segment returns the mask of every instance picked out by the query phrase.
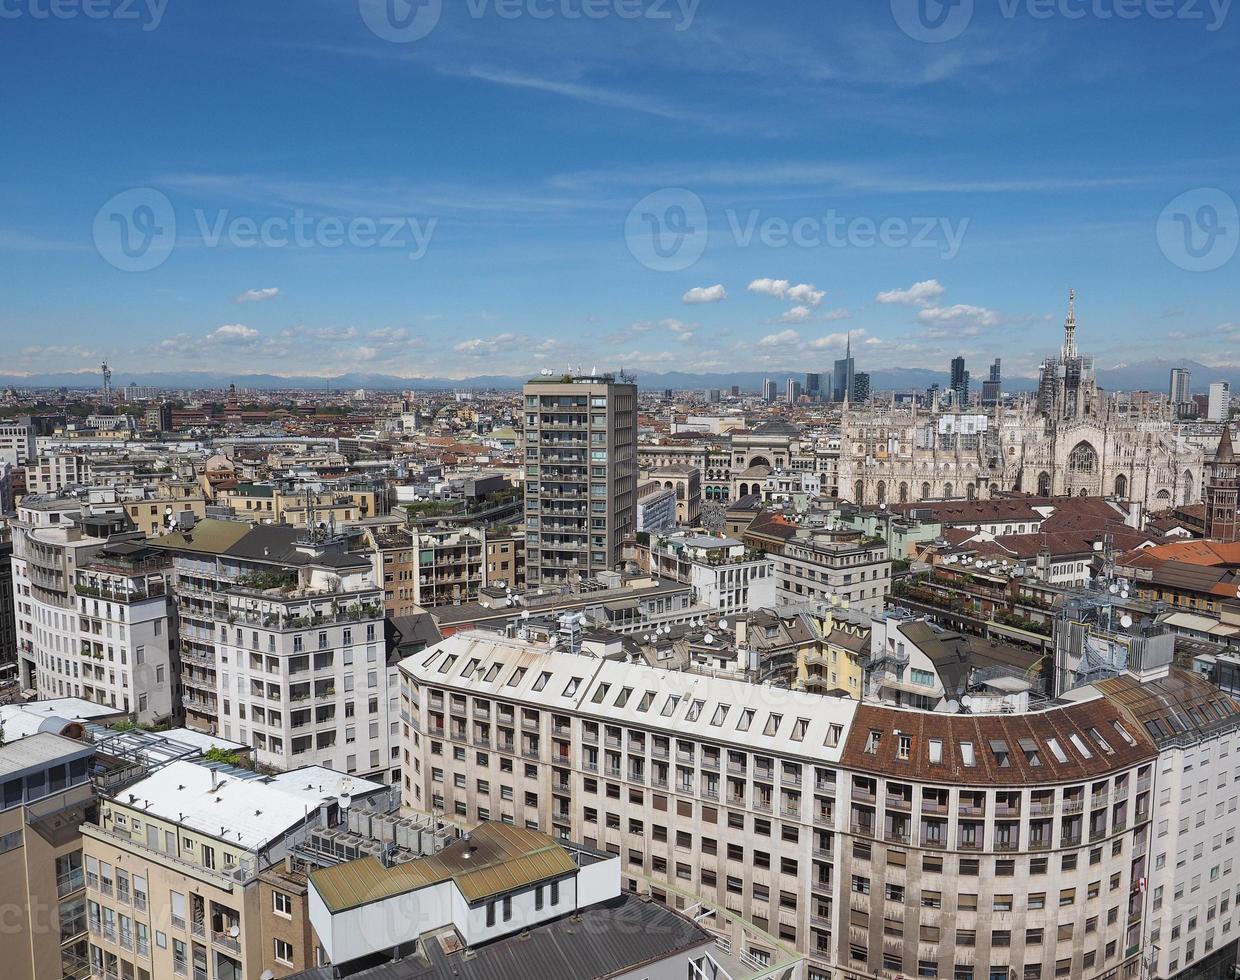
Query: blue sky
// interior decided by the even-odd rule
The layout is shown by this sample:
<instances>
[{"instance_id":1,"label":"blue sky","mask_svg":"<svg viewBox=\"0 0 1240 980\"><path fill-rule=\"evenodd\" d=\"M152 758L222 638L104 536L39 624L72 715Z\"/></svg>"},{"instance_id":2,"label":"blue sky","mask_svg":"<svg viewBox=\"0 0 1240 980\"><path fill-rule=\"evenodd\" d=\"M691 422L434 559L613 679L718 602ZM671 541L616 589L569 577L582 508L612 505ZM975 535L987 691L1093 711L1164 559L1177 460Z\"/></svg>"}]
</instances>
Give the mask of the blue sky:
<instances>
[{"instance_id":1,"label":"blue sky","mask_svg":"<svg viewBox=\"0 0 1240 980\"><path fill-rule=\"evenodd\" d=\"M596 365L644 371L826 369L851 329L859 367L941 367L958 352L978 363L1001 355L1010 374L1027 374L1059 343L1068 287L1078 289L1079 342L1106 366L1158 357L1240 365L1240 267L1234 206L1240 195L1240 14L1217 0L960 0L944 9L934 0L749 0L452 0L417 11L396 0L306 0L296 3L94 0L94 18L75 0L48 17L50 0L4 0L0 5L0 132L0 374L92 369L106 356L122 384L130 372L191 369L329 375L355 370L411 376L465 376Z\"/></svg>"}]
</instances>

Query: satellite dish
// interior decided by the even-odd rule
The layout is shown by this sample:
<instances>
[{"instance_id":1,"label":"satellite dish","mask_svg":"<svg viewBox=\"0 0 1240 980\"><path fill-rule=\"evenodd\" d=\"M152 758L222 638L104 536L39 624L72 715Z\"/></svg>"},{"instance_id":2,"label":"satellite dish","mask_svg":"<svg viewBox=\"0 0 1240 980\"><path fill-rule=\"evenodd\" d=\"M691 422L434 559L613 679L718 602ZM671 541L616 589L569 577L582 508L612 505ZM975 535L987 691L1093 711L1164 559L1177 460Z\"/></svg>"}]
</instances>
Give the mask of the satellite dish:
<instances>
[{"instance_id":1,"label":"satellite dish","mask_svg":"<svg viewBox=\"0 0 1240 980\"><path fill-rule=\"evenodd\" d=\"M1112 583L1109 587L1109 592L1114 595L1119 593L1119 585Z\"/></svg>"},{"instance_id":2,"label":"satellite dish","mask_svg":"<svg viewBox=\"0 0 1240 980\"><path fill-rule=\"evenodd\" d=\"M950 699L946 704L945 707L947 713L952 714L958 713L960 709L960 703L954 699Z\"/></svg>"},{"instance_id":3,"label":"satellite dish","mask_svg":"<svg viewBox=\"0 0 1240 980\"><path fill-rule=\"evenodd\" d=\"M1129 615L1125 614L1120 620L1121 626L1125 629L1131 628L1133 624L1133 618Z\"/></svg>"},{"instance_id":4,"label":"satellite dish","mask_svg":"<svg viewBox=\"0 0 1240 980\"><path fill-rule=\"evenodd\" d=\"M234 925L229 928L228 933L231 938L235 939L239 937L240 933L239 925Z\"/></svg>"},{"instance_id":5,"label":"satellite dish","mask_svg":"<svg viewBox=\"0 0 1240 980\"><path fill-rule=\"evenodd\" d=\"M1103 549L1103 542L1099 541L1095 541L1093 544L1093 550L1096 552L1101 552Z\"/></svg>"},{"instance_id":6,"label":"satellite dish","mask_svg":"<svg viewBox=\"0 0 1240 980\"><path fill-rule=\"evenodd\" d=\"M714 643L715 639L714 635L711 633L707 633L704 637L704 642L709 645Z\"/></svg>"},{"instance_id":7,"label":"satellite dish","mask_svg":"<svg viewBox=\"0 0 1240 980\"><path fill-rule=\"evenodd\" d=\"M726 619L721 619L718 625L720 629L724 630L728 630L728 624Z\"/></svg>"},{"instance_id":8,"label":"satellite dish","mask_svg":"<svg viewBox=\"0 0 1240 980\"><path fill-rule=\"evenodd\" d=\"M1123 589L1120 594L1121 599L1125 599L1125 600L1129 598L1130 594L1127 589Z\"/></svg>"}]
</instances>

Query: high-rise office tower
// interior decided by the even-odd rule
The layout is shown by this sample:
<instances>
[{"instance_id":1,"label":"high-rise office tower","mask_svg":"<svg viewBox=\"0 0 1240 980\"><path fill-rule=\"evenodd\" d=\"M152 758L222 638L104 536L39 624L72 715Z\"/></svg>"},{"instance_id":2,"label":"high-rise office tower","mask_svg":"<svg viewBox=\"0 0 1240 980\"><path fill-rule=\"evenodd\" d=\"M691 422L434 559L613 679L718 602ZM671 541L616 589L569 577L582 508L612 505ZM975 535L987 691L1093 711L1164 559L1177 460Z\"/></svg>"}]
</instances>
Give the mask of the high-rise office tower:
<instances>
[{"instance_id":1,"label":"high-rise office tower","mask_svg":"<svg viewBox=\"0 0 1240 980\"><path fill-rule=\"evenodd\" d=\"M773 380L768 378L763 381L763 400L768 403L772 403L777 399L778 395L777 383Z\"/></svg>"},{"instance_id":2,"label":"high-rise office tower","mask_svg":"<svg viewBox=\"0 0 1240 980\"><path fill-rule=\"evenodd\" d=\"M1218 381L1210 384L1207 413L1208 421L1217 422L1228 421L1230 413L1230 385L1228 381Z\"/></svg>"},{"instance_id":3,"label":"high-rise office tower","mask_svg":"<svg viewBox=\"0 0 1240 980\"><path fill-rule=\"evenodd\" d=\"M845 358L834 361L832 396L834 401L841 402L852 393L854 381L854 363L851 353L851 335L848 335Z\"/></svg>"},{"instance_id":4,"label":"high-rise office tower","mask_svg":"<svg viewBox=\"0 0 1240 980\"><path fill-rule=\"evenodd\" d=\"M730 391L732 397L739 397L741 393L741 389L739 385L732 385Z\"/></svg>"},{"instance_id":5,"label":"high-rise office tower","mask_svg":"<svg viewBox=\"0 0 1240 980\"><path fill-rule=\"evenodd\" d=\"M558 586L576 579L589 579L620 564L622 542L636 531L636 385L606 375L532 380L524 386L525 495L527 582L532 587Z\"/></svg>"},{"instance_id":6,"label":"high-rise office tower","mask_svg":"<svg viewBox=\"0 0 1240 980\"><path fill-rule=\"evenodd\" d=\"M1001 360L997 358L990 367L988 379L983 382L981 401L983 406L992 407L1001 401Z\"/></svg>"},{"instance_id":7,"label":"high-rise office tower","mask_svg":"<svg viewBox=\"0 0 1240 980\"><path fill-rule=\"evenodd\" d=\"M970 376L965 367L965 360L963 356L958 356L951 361L951 388L954 394L956 405L960 407L967 406L969 399L969 382Z\"/></svg>"},{"instance_id":8,"label":"high-rise office tower","mask_svg":"<svg viewBox=\"0 0 1240 980\"><path fill-rule=\"evenodd\" d=\"M864 404L868 402L870 397L870 391L871 381L869 372L857 372L854 376L853 387L850 401L859 404Z\"/></svg>"},{"instance_id":9,"label":"high-rise office tower","mask_svg":"<svg viewBox=\"0 0 1240 980\"><path fill-rule=\"evenodd\" d=\"M796 404L802 393L802 385L797 379L788 378L786 388L786 396L787 402L791 405Z\"/></svg>"},{"instance_id":10,"label":"high-rise office tower","mask_svg":"<svg viewBox=\"0 0 1240 980\"><path fill-rule=\"evenodd\" d=\"M1191 389L1191 372L1186 368L1172 368L1170 372L1169 393L1169 400L1173 411L1178 417L1188 414L1187 406L1191 405L1192 400Z\"/></svg>"},{"instance_id":11,"label":"high-rise office tower","mask_svg":"<svg viewBox=\"0 0 1240 980\"><path fill-rule=\"evenodd\" d=\"M812 399L816 401L820 396L821 375L818 373L807 373L804 386L804 392Z\"/></svg>"}]
</instances>

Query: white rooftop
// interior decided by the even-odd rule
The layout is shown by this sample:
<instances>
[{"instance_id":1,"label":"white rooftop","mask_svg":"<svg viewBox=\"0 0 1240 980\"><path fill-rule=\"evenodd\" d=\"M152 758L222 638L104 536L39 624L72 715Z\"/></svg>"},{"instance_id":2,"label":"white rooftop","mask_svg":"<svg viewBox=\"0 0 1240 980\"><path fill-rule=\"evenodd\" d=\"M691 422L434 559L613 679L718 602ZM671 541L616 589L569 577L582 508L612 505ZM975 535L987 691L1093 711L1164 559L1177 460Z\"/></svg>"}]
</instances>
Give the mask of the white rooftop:
<instances>
[{"instance_id":1,"label":"white rooftop","mask_svg":"<svg viewBox=\"0 0 1240 980\"><path fill-rule=\"evenodd\" d=\"M117 794L119 803L222 840L238 844L254 852L302 823L308 814L323 804L336 801L346 786L353 797L384 789L384 785L314 765L269 777L230 767L177 760Z\"/></svg>"},{"instance_id":2,"label":"white rooftop","mask_svg":"<svg viewBox=\"0 0 1240 980\"><path fill-rule=\"evenodd\" d=\"M40 731L50 731L58 735L66 723L77 721L90 721L103 718L124 716L124 712L117 708L74 697L67 697L22 703L0 705L0 723L3 727L4 739L9 742L32 735Z\"/></svg>"}]
</instances>

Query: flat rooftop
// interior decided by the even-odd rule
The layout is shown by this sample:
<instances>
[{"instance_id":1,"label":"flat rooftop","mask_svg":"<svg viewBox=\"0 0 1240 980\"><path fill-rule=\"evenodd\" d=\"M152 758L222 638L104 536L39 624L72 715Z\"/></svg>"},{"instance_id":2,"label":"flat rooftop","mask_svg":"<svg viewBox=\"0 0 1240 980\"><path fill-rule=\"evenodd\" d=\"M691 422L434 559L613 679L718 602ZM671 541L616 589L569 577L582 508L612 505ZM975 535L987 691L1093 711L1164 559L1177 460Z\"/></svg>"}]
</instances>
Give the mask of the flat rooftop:
<instances>
[{"instance_id":1,"label":"flat rooftop","mask_svg":"<svg viewBox=\"0 0 1240 980\"><path fill-rule=\"evenodd\" d=\"M682 953L713 945L713 936L688 919L659 904L625 894L617 899L482 946L448 953L434 934L421 943L417 952L398 962L385 962L352 974L350 980L495 980L536 976L539 980L601 980L640 971L640 967ZM327 966L296 974L293 980L333 980L333 967Z\"/></svg>"}]
</instances>

